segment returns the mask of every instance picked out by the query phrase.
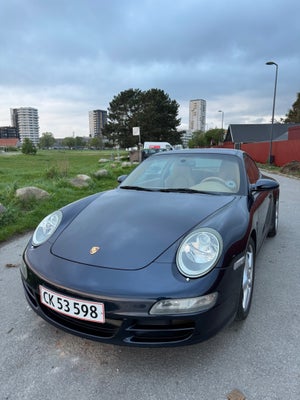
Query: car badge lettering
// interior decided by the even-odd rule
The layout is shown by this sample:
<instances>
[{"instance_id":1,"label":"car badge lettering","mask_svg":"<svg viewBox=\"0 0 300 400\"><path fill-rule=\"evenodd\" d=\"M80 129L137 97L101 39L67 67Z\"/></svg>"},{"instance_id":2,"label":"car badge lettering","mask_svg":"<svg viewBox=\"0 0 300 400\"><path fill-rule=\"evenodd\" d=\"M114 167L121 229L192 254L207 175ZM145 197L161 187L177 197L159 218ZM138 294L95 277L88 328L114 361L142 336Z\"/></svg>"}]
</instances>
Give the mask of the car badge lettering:
<instances>
[{"instance_id":1,"label":"car badge lettering","mask_svg":"<svg viewBox=\"0 0 300 400\"><path fill-rule=\"evenodd\" d=\"M92 255L96 254L100 249L101 248L97 246L93 246L90 250L89 253Z\"/></svg>"}]
</instances>

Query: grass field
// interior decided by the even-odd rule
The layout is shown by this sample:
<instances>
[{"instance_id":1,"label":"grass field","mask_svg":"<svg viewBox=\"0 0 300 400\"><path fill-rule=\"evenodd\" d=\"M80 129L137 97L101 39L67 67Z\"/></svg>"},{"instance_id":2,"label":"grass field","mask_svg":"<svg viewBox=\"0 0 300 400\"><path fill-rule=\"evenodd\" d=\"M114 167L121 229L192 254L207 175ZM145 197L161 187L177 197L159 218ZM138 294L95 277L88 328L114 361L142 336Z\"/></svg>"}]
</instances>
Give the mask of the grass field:
<instances>
[{"instance_id":1,"label":"grass field","mask_svg":"<svg viewBox=\"0 0 300 400\"><path fill-rule=\"evenodd\" d=\"M73 201L97 192L117 187L117 176L129 173L134 167L122 167L122 163L117 159L118 153L111 151L75 151L41 150L35 155L25 155L21 153L14 153L0 154L0 203L6 208L6 212L0 214L0 243L14 236L34 229L43 217L55 210ZM17 189L26 186L35 186L45 190L50 193L50 198L39 202L32 200L25 202L16 198L15 193ZM69 182L69 178L73 178L78 174L87 174L93 179L87 188L75 188ZM108 170L108 175L97 179L92 175L98 170L104 168ZM107 162L99 163L99 159L107 159ZM126 157L126 153L120 153L121 157Z\"/></svg>"}]
</instances>

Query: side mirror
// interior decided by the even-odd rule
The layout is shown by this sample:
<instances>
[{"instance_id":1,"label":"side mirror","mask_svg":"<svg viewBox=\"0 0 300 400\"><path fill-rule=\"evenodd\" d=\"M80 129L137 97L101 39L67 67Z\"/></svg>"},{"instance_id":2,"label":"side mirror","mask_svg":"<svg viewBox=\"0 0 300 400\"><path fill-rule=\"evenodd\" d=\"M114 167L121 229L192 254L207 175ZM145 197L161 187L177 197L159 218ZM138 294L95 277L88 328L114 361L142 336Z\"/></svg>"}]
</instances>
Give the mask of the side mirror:
<instances>
[{"instance_id":1,"label":"side mirror","mask_svg":"<svg viewBox=\"0 0 300 400\"><path fill-rule=\"evenodd\" d=\"M276 181L272 179L262 178L264 179L260 179L254 184L250 185L250 189L252 192L257 191L268 191L277 189L279 187L279 183Z\"/></svg>"},{"instance_id":2,"label":"side mirror","mask_svg":"<svg viewBox=\"0 0 300 400\"><path fill-rule=\"evenodd\" d=\"M122 183L126 178L128 175L122 175L118 177L117 180L118 183Z\"/></svg>"}]
</instances>

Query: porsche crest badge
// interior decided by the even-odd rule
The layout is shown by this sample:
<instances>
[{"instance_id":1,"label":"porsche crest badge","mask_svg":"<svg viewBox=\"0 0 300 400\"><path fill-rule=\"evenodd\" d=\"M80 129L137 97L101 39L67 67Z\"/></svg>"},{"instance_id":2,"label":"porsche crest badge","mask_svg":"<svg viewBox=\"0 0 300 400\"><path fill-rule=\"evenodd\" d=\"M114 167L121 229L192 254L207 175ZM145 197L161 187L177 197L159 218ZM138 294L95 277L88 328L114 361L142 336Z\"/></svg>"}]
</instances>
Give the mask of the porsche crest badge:
<instances>
[{"instance_id":1,"label":"porsche crest badge","mask_svg":"<svg viewBox=\"0 0 300 400\"><path fill-rule=\"evenodd\" d=\"M97 253L100 249L101 248L97 246L93 246L89 251L90 254L93 255Z\"/></svg>"}]
</instances>

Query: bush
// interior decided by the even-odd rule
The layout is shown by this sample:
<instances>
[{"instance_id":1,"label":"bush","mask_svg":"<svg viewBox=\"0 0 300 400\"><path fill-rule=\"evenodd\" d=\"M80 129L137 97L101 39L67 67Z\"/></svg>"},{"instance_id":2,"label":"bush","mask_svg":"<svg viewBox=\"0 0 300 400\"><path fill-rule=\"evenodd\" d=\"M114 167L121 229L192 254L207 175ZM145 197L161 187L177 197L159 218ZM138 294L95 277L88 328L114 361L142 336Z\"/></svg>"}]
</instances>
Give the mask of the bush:
<instances>
[{"instance_id":1,"label":"bush","mask_svg":"<svg viewBox=\"0 0 300 400\"><path fill-rule=\"evenodd\" d=\"M24 154L28 154L35 155L37 151L37 150L33 143L27 138L26 137L22 146L22 153Z\"/></svg>"},{"instance_id":2,"label":"bush","mask_svg":"<svg viewBox=\"0 0 300 400\"><path fill-rule=\"evenodd\" d=\"M10 224L15 223L17 219L17 214L16 210L12 208L8 208L5 212L1 213L0 214L0 226L3 227Z\"/></svg>"}]
</instances>

